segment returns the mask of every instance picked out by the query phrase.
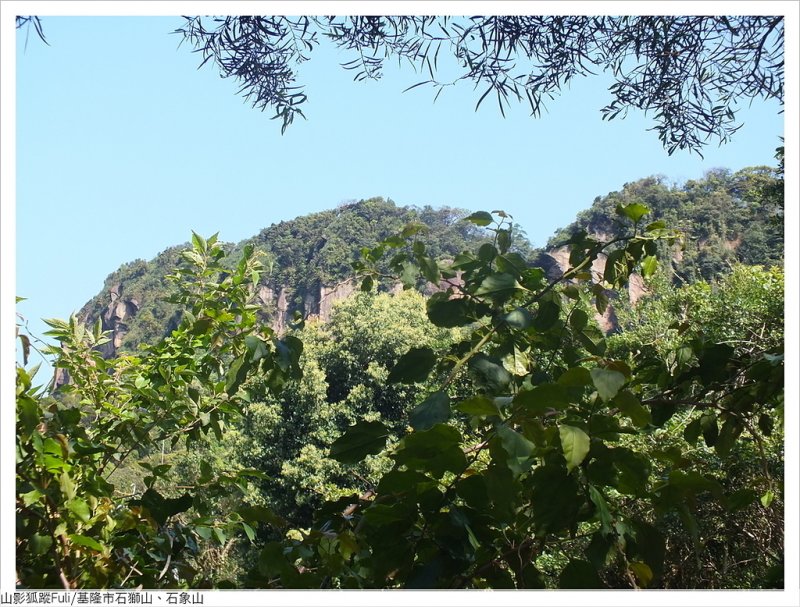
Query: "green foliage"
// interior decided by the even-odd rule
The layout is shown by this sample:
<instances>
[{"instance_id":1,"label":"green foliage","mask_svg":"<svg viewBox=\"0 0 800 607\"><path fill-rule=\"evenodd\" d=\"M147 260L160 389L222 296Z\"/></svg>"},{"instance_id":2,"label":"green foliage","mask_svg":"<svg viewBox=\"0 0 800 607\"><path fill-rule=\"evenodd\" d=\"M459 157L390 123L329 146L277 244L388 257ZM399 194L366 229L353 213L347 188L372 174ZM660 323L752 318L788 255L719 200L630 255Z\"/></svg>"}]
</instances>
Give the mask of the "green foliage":
<instances>
[{"instance_id":1,"label":"green foliage","mask_svg":"<svg viewBox=\"0 0 800 607\"><path fill-rule=\"evenodd\" d=\"M246 385L252 402L245 410L245 422L239 426L233 439L233 451L243 466L264 470L269 477L259 483L261 498L288 520L301 528L311 524L311 513L324 499L371 491L387 465L387 458L375 456L387 442L394 443L405 433L406 427L436 416L438 401L434 398L430 412L424 407L430 384L426 379L428 374L438 377L431 367L430 353L453 341L454 331L435 327L426 319L425 300L417 291L409 290L392 295L387 293L360 293L335 305L328 323L309 323L295 334L305 344L301 362L304 372L303 379L288 383L278 397L270 397L257 377ZM402 375L404 366L411 375ZM411 410L422 407L416 414Z\"/></svg>"},{"instance_id":2,"label":"green foliage","mask_svg":"<svg viewBox=\"0 0 800 607\"><path fill-rule=\"evenodd\" d=\"M275 326L280 314L290 319L296 314L305 318L319 313L323 297L322 288L339 285L352 278L352 262L365 249L410 225L419 241L425 244L427 255L415 262L425 269L425 280L415 281L415 286L425 292L431 288L429 283L438 284L437 259L451 259L473 244L485 242L488 237L479 227L458 220L467 213L458 209L422 207L398 207L391 201L374 198L341 205L334 210L317 213L278 223L262 230L258 235L237 244L220 244L228 255L221 261L226 272L234 271L233 260L249 245L260 255L264 268L257 283L271 296L261 300L259 321ZM137 260L124 265L106 278L103 290L80 310L78 317L90 325L101 318L103 330L114 330L119 337L118 348L106 343L101 350L108 356L122 352L134 352L140 344L152 344L166 336L177 327L184 309L169 300L170 283L167 277L188 247L189 243L167 249L150 261ZM527 251L529 247L524 238L517 238L516 248ZM276 309L282 292L285 300L285 309ZM381 270L389 272L389 263L382 263Z\"/></svg>"},{"instance_id":3,"label":"green foliage","mask_svg":"<svg viewBox=\"0 0 800 607\"><path fill-rule=\"evenodd\" d=\"M710 497L716 508L733 513L755 496L718 482L706 464L693 469L689 442L672 442L675 420L700 420L712 457L729 458L744 437L758 444L765 463L764 441L755 422L765 416L779 420L782 403L781 356L753 350L741 353L723 343L701 339L691 342L691 353L679 368L655 373L663 361L655 354L640 358L619 350L619 359L585 352L571 362L550 355L563 349L562 341L547 338L586 330L585 321L565 322L573 296L590 298L596 292L588 274L580 272L596 256L612 245L624 255L612 282L621 285L648 255L649 242L675 237L661 227L640 235L635 228L647 209L626 207L633 215L634 231L606 244L587 237L573 239L573 267L559 279L544 283L542 273L525 269L500 279L495 244L454 260L463 281L427 307L432 321L440 318L434 307L454 298L463 300L465 337L439 350L437 370L444 372L439 388L411 413L413 430L386 451L391 464L372 492L356 500L338 501L339 514L323 505L315 514L310 533L294 544L305 570L322 572L324 585L348 587L525 587L551 584L566 587L599 587L607 584L651 587L666 584L666 533L678 533L672 519L681 521L698 547L703 541L695 508ZM417 349L403 359L403 376L426 375L430 370L429 360ZM358 546L331 563L316 532ZM449 408L447 396L462 371L466 371L474 384L464 400ZM772 495L780 481L769 473L758 482L764 495ZM521 347L524 371L502 353ZM562 559L564 537L584 539ZM538 570L539 563L561 563L553 573ZM269 577L268 585L285 585L283 574ZM449 419L453 410L466 415L462 422ZM364 267L372 278L380 276L379 269ZM499 234L506 217L501 215L494 233ZM513 311L529 310L531 322ZM524 561L506 557L525 553ZM587 558L579 557L581 543Z\"/></svg>"},{"instance_id":4,"label":"green foliage","mask_svg":"<svg viewBox=\"0 0 800 607\"><path fill-rule=\"evenodd\" d=\"M273 588L579 588L763 587L780 583L774 573L781 562L783 395L782 271L740 266L712 285L699 283L672 290L660 269L649 271L651 294L631 308L619 308L623 332L606 340L590 322L591 305L600 310L608 288L620 288L680 237L640 201L626 200L613 206L626 226L606 241L580 232L570 238L570 267L560 276L549 275L512 246L513 219L504 213L474 213L465 223L482 224L489 239L451 258L436 260L415 223L360 251L355 266L367 288L335 306L329 322L309 322L281 338L260 325L253 303L261 269L254 246L242 245L240 261L228 264L218 240L194 235L173 276L179 291L170 299L183 310L180 323L168 337L131 355L104 359L102 323L49 321L59 345L50 349L73 380L53 396L39 392L25 368L17 368L18 492L18 571L24 586L247 586ZM412 287L440 276L446 289L425 298ZM128 495L114 486L123 471L136 485ZM587 271L601 254L608 259L603 277ZM376 292L375 285L387 280L397 293ZM753 550L760 556L756 566L741 557Z\"/></svg>"},{"instance_id":5,"label":"green foliage","mask_svg":"<svg viewBox=\"0 0 800 607\"><path fill-rule=\"evenodd\" d=\"M251 373L258 372L272 390L279 390L288 377L299 375L300 342L279 339L257 327L254 307L250 303L261 266L252 249L247 247L233 272L223 272L224 252L215 235L207 239L194 235L191 249L181 252L182 263L172 277L178 287L171 300L186 310L180 325L165 340L141 350L138 355L106 360L97 349L107 340L99 321L89 330L73 316L67 321L47 320L59 345L49 347L58 367L67 370L72 381L50 397L32 385L32 372L17 368L17 572L23 587L191 586L205 583L195 564L209 530L221 545L231 527L242 521L235 513L218 519L208 518L219 495L237 493L246 482L247 470L228 475L207 474L196 485L177 492L163 481L172 465L148 463L147 454L164 444L190 443L211 432L221 437L227 422L239 414L245 394L238 388ZM109 481L114 471L135 456L146 473L142 488L128 495Z\"/></svg>"},{"instance_id":6,"label":"green foliage","mask_svg":"<svg viewBox=\"0 0 800 607\"><path fill-rule=\"evenodd\" d=\"M693 282L700 279L712 280L729 271L731 265L737 262L753 265L781 265L783 260L783 176L781 171L765 167L752 167L734 173L721 169L709 171L703 179L691 180L680 186L666 186L662 179L653 177L626 184L621 191L596 198L591 208L580 213L574 223L558 231L549 241L548 247L557 247L580 230L612 239L625 231L625 225L619 214L632 221L640 221L643 206L650 210L644 232L655 230L667 225L680 229L684 235L681 250L658 245L660 257L670 260L678 282ZM646 278L654 274L656 261L652 253L642 264L642 273Z\"/></svg>"}]
</instances>

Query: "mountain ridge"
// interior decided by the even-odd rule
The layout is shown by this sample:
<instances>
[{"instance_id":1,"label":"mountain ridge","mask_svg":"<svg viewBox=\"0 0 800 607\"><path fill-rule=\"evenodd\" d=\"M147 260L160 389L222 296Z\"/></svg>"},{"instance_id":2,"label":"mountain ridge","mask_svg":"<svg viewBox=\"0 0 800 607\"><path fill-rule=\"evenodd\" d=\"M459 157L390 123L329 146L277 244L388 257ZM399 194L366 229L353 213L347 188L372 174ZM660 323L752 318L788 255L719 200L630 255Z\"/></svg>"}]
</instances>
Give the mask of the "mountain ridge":
<instances>
[{"instance_id":1,"label":"mountain ridge","mask_svg":"<svg viewBox=\"0 0 800 607\"><path fill-rule=\"evenodd\" d=\"M703 179L688 181L681 186L666 186L663 178L649 177L625 184L622 189L598 198L569 225L557 231L544 249L534 249L521 231L515 245L554 279L568 267L568 255L561 243L573 232L583 230L600 239L616 237L623 227L614 211L617 206L640 201L652 209L647 221L662 219L685 230L687 236L684 248L660 251L668 259L676 281L712 280L733 263L773 265L782 263L783 247L782 214L782 175L770 167L753 167L734 172L724 169L709 171ZM286 330L295 314L327 320L333 304L357 291L350 264L362 247L370 247L415 221L428 227L423 240L433 259L451 259L465 248L473 248L490 240L491 234L461 219L470 212L454 208L396 206L391 199L371 198L270 225L246 240L226 245L235 260L237 251L249 243L264 254L266 271L257 288L261 319L279 333ZM163 300L168 288L165 277L175 267L186 244L170 247L149 261L137 260L125 264L106 278L102 291L83 306L77 316L88 325L100 319L104 330L111 331L111 340L102 350L107 357L168 334L179 322L180 310ZM645 291L644 283L636 275L629 286L629 302L634 303ZM615 329L613 305L597 322L606 333ZM593 274L603 276L604 255L594 263ZM430 295L438 286L419 284L419 288Z\"/></svg>"}]
</instances>

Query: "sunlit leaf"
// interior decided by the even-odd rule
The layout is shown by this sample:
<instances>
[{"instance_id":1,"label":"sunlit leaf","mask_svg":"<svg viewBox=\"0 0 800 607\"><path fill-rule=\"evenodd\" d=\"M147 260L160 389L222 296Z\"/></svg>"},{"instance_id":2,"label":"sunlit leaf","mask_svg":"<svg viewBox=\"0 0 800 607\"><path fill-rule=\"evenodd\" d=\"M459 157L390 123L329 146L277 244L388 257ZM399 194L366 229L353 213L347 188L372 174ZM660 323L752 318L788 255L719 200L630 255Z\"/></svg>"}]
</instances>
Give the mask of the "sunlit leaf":
<instances>
[{"instance_id":1,"label":"sunlit leaf","mask_svg":"<svg viewBox=\"0 0 800 607\"><path fill-rule=\"evenodd\" d=\"M581 464L589 452L590 444L590 438L584 431L579 428L563 424L559 426L559 434L561 442L563 454L566 461L568 472Z\"/></svg>"}]
</instances>

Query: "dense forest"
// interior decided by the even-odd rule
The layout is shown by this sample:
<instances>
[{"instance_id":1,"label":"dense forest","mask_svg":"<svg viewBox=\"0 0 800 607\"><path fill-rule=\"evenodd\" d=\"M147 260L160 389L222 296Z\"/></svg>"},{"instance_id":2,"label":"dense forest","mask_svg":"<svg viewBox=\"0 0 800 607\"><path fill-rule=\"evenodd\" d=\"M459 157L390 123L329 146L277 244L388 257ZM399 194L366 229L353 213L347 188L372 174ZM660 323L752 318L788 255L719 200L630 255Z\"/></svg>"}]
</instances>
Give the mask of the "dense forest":
<instances>
[{"instance_id":1,"label":"dense forest","mask_svg":"<svg viewBox=\"0 0 800 607\"><path fill-rule=\"evenodd\" d=\"M407 588L773 588L783 586L783 175L781 166L716 171L678 186L650 176L601 197L539 250L506 213L406 207L376 197L270 226L237 245L198 235L150 260L129 262L107 278L103 291L68 321L48 320L58 382L37 388L33 369L17 368L17 574L22 587ZM635 299L628 293L635 276L642 289ZM597 324L612 307L614 326ZM27 358L31 339L19 334Z\"/></svg>"}]
</instances>

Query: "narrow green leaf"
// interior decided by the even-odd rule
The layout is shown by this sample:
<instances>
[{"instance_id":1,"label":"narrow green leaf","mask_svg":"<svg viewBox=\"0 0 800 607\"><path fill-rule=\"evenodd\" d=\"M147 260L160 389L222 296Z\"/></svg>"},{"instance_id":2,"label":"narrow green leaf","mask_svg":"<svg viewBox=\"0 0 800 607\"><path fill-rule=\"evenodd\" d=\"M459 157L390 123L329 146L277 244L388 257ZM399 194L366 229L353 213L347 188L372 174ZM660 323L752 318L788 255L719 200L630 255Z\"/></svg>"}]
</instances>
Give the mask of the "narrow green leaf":
<instances>
[{"instance_id":1,"label":"narrow green leaf","mask_svg":"<svg viewBox=\"0 0 800 607\"><path fill-rule=\"evenodd\" d=\"M204 238L193 231L192 232L192 243L195 249L201 252L206 252L207 248L207 244Z\"/></svg>"},{"instance_id":2,"label":"narrow green leaf","mask_svg":"<svg viewBox=\"0 0 800 607\"><path fill-rule=\"evenodd\" d=\"M609 534L613 532L613 521L607 504L601 492L592 485L589 485L589 494L590 498L597 510L596 515L601 524L601 527L604 534Z\"/></svg>"},{"instance_id":3,"label":"narrow green leaf","mask_svg":"<svg viewBox=\"0 0 800 607\"><path fill-rule=\"evenodd\" d=\"M241 525L250 542L254 542L255 538L255 532L253 528L248 524L242 520Z\"/></svg>"}]
</instances>

